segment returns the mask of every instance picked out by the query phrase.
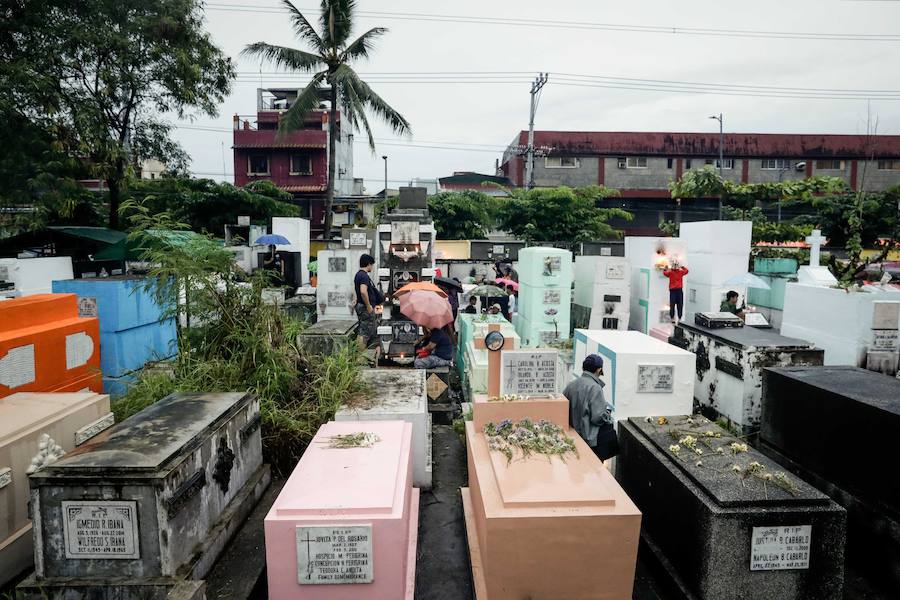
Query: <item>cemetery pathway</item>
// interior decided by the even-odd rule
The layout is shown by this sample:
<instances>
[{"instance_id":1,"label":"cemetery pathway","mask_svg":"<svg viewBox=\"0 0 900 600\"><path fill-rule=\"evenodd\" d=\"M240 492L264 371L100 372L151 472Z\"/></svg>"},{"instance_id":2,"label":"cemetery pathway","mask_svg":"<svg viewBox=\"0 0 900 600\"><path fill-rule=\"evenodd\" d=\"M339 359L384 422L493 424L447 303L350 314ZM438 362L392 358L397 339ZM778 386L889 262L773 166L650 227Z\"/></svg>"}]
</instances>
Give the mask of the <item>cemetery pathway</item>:
<instances>
[{"instance_id":1,"label":"cemetery pathway","mask_svg":"<svg viewBox=\"0 0 900 600\"><path fill-rule=\"evenodd\" d=\"M434 425L433 430L433 487L431 491L423 491L420 498L420 513L417 554L416 583L416 600L468 600L473 598L472 584L461 498L459 488L467 483L465 446L450 426Z\"/></svg>"}]
</instances>

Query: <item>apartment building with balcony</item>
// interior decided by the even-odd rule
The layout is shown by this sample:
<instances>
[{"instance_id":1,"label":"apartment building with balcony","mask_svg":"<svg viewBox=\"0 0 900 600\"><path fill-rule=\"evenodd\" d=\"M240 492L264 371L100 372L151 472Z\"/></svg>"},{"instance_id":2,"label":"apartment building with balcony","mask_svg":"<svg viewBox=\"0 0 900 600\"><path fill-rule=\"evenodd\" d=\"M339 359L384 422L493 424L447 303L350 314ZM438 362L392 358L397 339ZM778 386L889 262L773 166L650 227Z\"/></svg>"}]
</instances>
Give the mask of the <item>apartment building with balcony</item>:
<instances>
[{"instance_id":1,"label":"apartment building with balcony","mask_svg":"<svg viewBox=\"0 0 900 600\"><path fill-rule=\"evenodd\" d=\"M708 219L717 212L717 202L711 199L698 199L677 203L671 199L667 186L692 169L708 167L719 169L719 133L534 131L534 145L539 153L534 162L534 186L539 187L602 185L619 190L621 195L615 202L635 214L635 220L626 225L626 231L636 234L653 233L661 221L674 218L676 210L682 220ZM853 190L881 191L900 183L900 136L729 133L724 135L722 175L733 182L756 183L796 180L816 175L841 176ZM504 152L499 171L519 186L525 186L525 160L523 148L527 147L528 131L521 131Z\"/></svg>"},{"instance_id":2,"label":"apartment building with balcony","mask_svg":"<svg viewBox=\"0 0 900 600\"><path fill-rule=\"evenodd\" d=\"M304 216L311 220L311 233L323 233L325 199L328 182L329 136L329 111L327 91L323 92L319 107L305 115L302 129L280 134L278 128L280 121L297 97L297 89L268 88L257 90L257 114L250 116L235 115L233 141L234 184L240 187L254 181L269 180L281 189L292 194L296 203L301 207ZM350 196L360 191L354 187L353 170L353 133L351 127L343 127L338 111L336 145L335 197Z\"/></svg>"}]
</instances>

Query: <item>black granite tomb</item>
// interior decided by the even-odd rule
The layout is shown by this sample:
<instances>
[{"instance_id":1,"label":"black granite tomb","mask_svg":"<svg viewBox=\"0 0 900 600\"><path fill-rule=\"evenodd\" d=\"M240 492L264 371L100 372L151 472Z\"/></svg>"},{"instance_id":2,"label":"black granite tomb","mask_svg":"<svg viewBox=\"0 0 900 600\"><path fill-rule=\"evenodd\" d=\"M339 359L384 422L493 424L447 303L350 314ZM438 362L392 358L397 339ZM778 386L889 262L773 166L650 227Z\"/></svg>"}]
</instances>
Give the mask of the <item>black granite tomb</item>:
<instances>
[{"instance_id":1,"label":"black granite tomb","mask_svg":"<svg viewBox=\"0 0 900 600\"><path fill-rule=\"evenodd\" d=\"M898 455L896 442L900 429L900 380L859 368L847 366L768 368L764 374L760 448L767 454L813 484L848 510L848 559L896 590L900 590L900 480L894 460Z\"/></svg>"},{"instance_id":2,"label":"black granite tomb","mask_svg":"<svg viewBox=\"0 0 900 600\"><path fill-rule=\"evenodd\" d=\"M660 419L633 418L619 423L621 452L617 459L617 479L643 514L642 546L661 565L685 596L707 600L737 598L744 600L768 600L782 598L796 600L838 600L842 598L845 526L845 510L796 476L785 474L783 468L702 416Z\"/></svg>"}]
</instances>

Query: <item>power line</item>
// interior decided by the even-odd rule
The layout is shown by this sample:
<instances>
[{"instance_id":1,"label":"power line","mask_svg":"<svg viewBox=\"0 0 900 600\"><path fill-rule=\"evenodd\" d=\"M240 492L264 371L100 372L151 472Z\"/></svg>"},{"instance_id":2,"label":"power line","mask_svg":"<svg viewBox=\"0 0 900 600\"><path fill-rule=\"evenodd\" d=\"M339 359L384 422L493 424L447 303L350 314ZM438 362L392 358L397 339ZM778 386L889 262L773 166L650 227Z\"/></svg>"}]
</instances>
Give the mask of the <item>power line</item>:
<instances>
[{"instance_id":1,"label":"power line","mask_svg":"<svg viewBox=\"0 0 900 600\"><path fill-rule=\"evenodd\" d=\"M807 40L893 42L900 41L900 34L847 33L749 30L627 24L515 18L507 17L472 17L461 15L453 15L426 13L401 13L382 11L359 11L355 13L360 16L391 20L433 22L447 22L468 24L588 30L598 30L623 32L716 37L753 38ZM211 2L206 4L207 10L230 12L247 12L265 14L284 14L284 10L273 5L263 6ZM298 7L302 11L314 13L321 9L310 7L303 8Z\"/></svg>"}]
</instances>

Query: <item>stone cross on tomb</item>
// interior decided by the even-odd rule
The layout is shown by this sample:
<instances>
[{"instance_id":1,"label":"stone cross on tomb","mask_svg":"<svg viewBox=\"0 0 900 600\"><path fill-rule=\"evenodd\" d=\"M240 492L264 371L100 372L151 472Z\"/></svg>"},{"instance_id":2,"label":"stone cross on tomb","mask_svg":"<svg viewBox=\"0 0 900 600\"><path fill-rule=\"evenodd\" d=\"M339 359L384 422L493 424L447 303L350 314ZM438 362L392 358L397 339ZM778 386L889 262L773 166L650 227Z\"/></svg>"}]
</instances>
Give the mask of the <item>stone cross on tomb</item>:
<instances>
[{"instance_id":1,"label":"stone cross on tomb","mask_svg":"<svg viewBox=\"0 0 900 600\"><path fill-rule=\"evenodd\" d=\"M489 330L487 335L483 338L473 339L475 349L488 349L488 383L487 392L489 397L500 396L500 390L501 352L505 349L513 349L514 341L506 338L499 333L501 328L499 324L494 323L489 325ZM492 337L497 339L496 344L490 342ZM492 336L495 333L499 335ZM502 338L502 344L499 343Z\"/></svg>"},{"instance_id":2,"label":"stone cross on tomb","mask_svg":"<svg viewBox=\"0 0 900 600\"><path fill-rule=\"evenodd\" d=\"M811 235L805 238L806 243L810 244L810 266L816 267L820 266L820 254L821 246L828 240L822 236L820 230L817 229L812 231Z\"/></svg>"}]
</instances>

